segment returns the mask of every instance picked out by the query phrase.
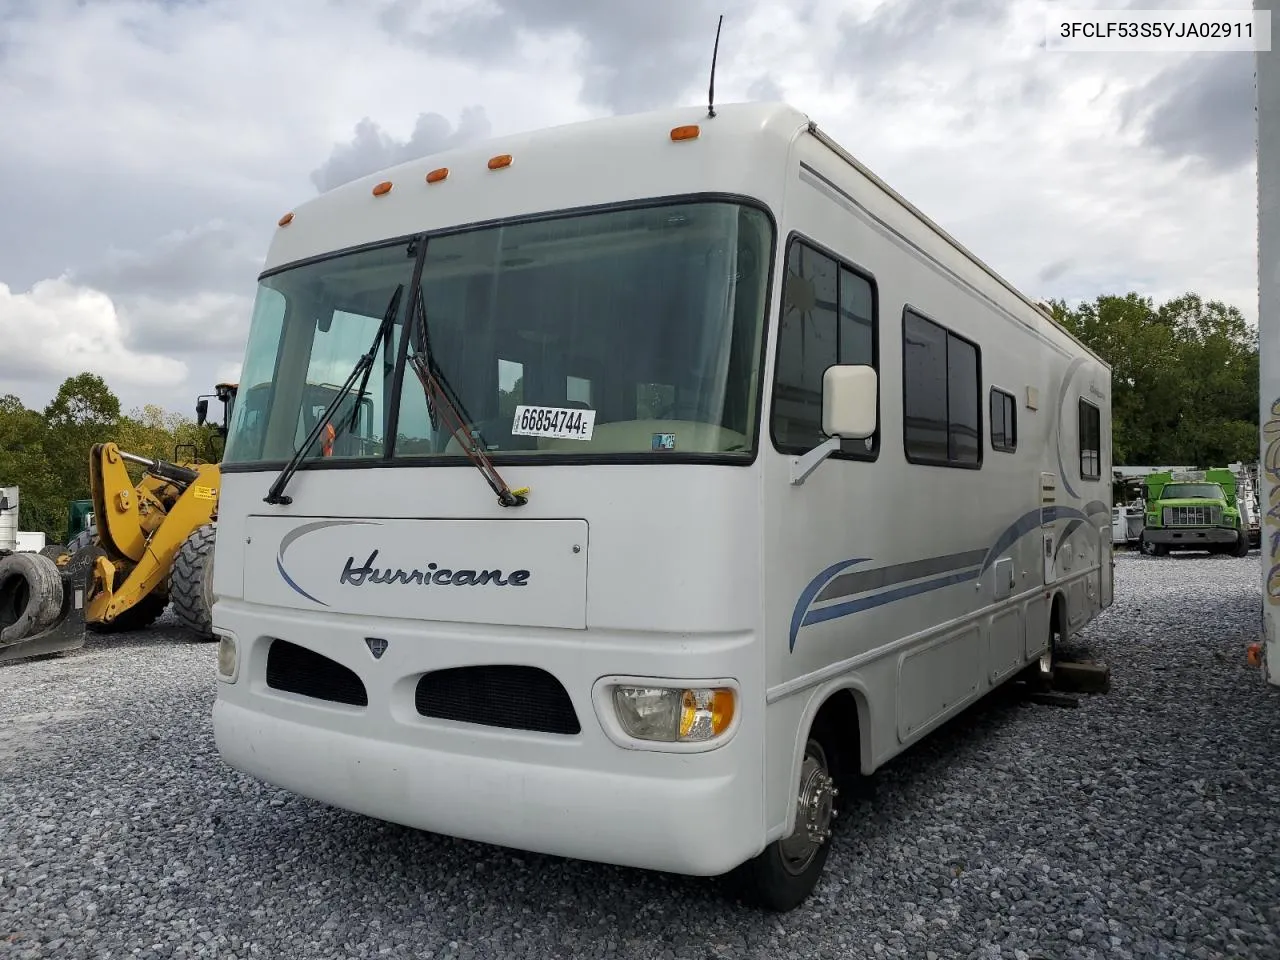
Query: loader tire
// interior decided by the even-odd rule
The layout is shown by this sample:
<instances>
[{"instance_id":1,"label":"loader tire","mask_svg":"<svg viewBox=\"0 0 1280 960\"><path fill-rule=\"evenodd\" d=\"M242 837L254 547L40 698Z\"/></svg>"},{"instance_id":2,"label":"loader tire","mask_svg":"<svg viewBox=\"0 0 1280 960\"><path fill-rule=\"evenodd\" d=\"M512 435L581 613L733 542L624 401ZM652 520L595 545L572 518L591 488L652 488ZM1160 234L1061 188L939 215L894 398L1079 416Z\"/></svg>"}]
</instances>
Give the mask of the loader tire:
<instances>
[{"instance_id":1,"label":"loader tire","mask_svg":"<svg viewBox=\"0 0 1280 960\"><path fill-rule=\"evenodd\" d=\"M202 640L212 640L213 569L216 528L214 524L204 524L188 536L177 553L170 575L171 593L174 611L180 623Z\"/></svg>"},{"instance_id":2,"label":"loader tire","mask_svg":"<svg viewBox=\"0 0 1280 960\"><path fill-rule=\"evenodd\" d=\"M58 570L52 560L37 553L13 553L0 560L0 644L13 642L44 630L55 622L61 610L63 599L62 581Z\"/></svg>"},{"instance_id":3,"label":"loader tire","mask_svg":"<svg viewBox=\"0 0 1280 960\"><path fill-rule=\"evenodd\" d=\"M62 555L67 552L66 548L59 544L50 544L40 549L39 554L51 560L55 561Z\"/></svg>"}]
</instances>

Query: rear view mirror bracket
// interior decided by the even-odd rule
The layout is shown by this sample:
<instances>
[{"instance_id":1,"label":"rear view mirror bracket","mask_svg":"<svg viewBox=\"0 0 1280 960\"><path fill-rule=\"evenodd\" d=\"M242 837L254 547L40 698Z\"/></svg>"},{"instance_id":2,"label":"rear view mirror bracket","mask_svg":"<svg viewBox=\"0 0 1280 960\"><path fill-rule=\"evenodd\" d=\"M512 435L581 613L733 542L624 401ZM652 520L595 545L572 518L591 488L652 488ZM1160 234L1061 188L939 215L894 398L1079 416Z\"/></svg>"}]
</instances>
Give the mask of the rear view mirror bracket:
<instances>
[{"instance_id":1,"label":"rear view mirror bracket","mask_svg":"<svg viewBox=\"0 0 1280 960\"><path fill-rule=\"evenodd\" d=\"M802 485L808 476L830 456L841 449L841 437L830 437L820 445L799 456L793 456L790 462L791 466L790 481L792 485Z\"/></svg>"}]
</instances>

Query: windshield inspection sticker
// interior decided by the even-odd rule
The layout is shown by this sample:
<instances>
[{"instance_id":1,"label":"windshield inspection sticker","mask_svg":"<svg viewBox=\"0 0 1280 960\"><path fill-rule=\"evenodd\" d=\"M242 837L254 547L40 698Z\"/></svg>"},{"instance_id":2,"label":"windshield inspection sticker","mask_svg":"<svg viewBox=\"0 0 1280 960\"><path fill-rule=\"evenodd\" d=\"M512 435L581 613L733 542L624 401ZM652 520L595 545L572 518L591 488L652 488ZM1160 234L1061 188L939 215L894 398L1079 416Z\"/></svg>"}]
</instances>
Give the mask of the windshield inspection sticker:
<instances>
[{"instance_id":1,"label":"windshield inspection sticker","mask_svg":"<svg viewBox=\"0 0 1280 960\"><path fill-rule=\"evenodd\" d=\"M519 405L515 410L511 434L517 435L589 441L593 434L596 411L590 410Z\"/></svg>"}]
</instances>

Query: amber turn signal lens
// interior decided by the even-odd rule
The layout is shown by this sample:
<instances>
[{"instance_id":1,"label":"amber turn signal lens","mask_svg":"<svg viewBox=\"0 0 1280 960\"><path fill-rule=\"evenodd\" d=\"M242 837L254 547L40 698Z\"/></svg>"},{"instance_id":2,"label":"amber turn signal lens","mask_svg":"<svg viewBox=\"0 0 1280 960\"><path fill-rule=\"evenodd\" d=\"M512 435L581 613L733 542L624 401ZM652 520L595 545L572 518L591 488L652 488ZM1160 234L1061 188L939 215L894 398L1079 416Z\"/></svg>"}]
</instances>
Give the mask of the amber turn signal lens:
<instances>
[{"instance_id":1,"label":"amber turn signal lens","mask_svg":"<svg viewBox=\"0 0 1280 960\"><path fill-rule=\"evenodd\" d=\"M676 127L671 130L670 135L672 141L679 141L695 139L700 135L700 127L697 125L685 125Z\"/></svg>"}]
</instances>

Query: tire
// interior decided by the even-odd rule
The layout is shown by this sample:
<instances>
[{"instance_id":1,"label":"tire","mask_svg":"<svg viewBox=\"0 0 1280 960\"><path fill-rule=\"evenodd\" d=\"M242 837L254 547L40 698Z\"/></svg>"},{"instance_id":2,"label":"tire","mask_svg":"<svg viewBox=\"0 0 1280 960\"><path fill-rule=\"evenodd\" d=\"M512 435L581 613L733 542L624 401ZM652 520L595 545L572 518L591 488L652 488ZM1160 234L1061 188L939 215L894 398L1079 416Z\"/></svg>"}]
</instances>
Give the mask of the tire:
<instances>
[{"instance_id":1,"label":"tire","mask_svg":"<svg viewBox=\"0 0 1280 960\"><path fill-rule=\"evenodd\" d=\"M62 555L67 552L66 548L59 544L50 544L40 549L39 554L51 560L55 561Z\"/></svg>"},{"instance_id":2,"label":"tire","mask_svg":"<svg viewBox=\"0 0 1280 960\"><path fill-rule=\"evenodd\" d=\"M834 784L844 776L839 764L838 740L830 726L815 722L807 740L796 797L797 813L796 826L790 836L773 842L761 853L734 870L727 879L737 896L750 906L776 912L790 911L805 901L813 891L825 867L830 848L831 825L837 815L834 802L840 791ZM807 819L805 809L812 811ZM815 841L814 834L822 838Z\"/></svg>"},{"instance_id":3,"label":"tire","mask_svg":"<svg viewBox=\"0 0 1280 960\"><path fill-rule=\"evenodd\" d=\"M1168 552L1167 546L1151 542L1144 535L1140 537L1139 545L1141 552L1146 555L1156 557L1165 556Z\"/></svg>"},{"instance_id":4,"label":"tire","mask_svg":"<svg viewBox=\"0 0 1280 960\"><path fill-rule=\"evenodd\" d=\"M175 613L182 625L202 640L213 640L211 607L214 599L212 587L216 530L215 524L205 524L193 531L186 539L178 551L170 574L171 594Z\"/></svg>"},{"instance_id":5,"label":"tire","mask_svg":"<svg viewBox=\"0 0 1280 960\"><path fill-rule=\"evenodd\" d=\"M62 581L58 570L52 560L37 553L13 553L0 560L0 644L19 640L44 630L56 621L63 603Z\"/></svg>"},{"instance_id":6,"label":"tire","mask_svg":"<svg viewBox=\"0 0 1280 960\"><path fill-rule=\"evenodd\" d=\"M1237 531L1237 541L1231 552L1235 557L1242 558L1248 555L1250 548L1250 543L1248 533L1244 530Z\"/></svg>"}]
</instances>

